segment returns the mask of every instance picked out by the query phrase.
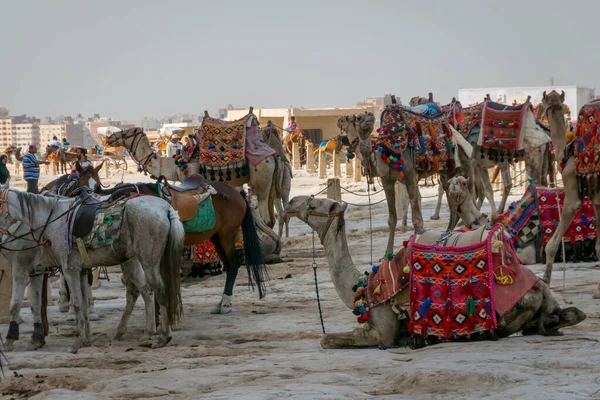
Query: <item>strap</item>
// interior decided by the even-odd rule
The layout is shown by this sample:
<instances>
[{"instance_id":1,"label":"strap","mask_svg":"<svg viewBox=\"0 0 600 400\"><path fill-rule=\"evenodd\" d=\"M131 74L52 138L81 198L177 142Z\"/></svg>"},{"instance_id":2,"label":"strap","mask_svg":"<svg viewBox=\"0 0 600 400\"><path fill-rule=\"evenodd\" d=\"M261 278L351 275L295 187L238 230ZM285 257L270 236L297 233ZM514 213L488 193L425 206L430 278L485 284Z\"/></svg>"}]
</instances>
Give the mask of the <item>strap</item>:
<instances>
[{"instance_id":1,"label":"strap","mask_svg":"<svg viewBox=\"0 0 600 400\"><path fill-rule=\"evenodd\" d=\"M77 247L81 256L85 267L89 269L93 268L93 266L90 259L86 249L82 238L76 238L76 241Z\"/></svg>"}]
</instances>

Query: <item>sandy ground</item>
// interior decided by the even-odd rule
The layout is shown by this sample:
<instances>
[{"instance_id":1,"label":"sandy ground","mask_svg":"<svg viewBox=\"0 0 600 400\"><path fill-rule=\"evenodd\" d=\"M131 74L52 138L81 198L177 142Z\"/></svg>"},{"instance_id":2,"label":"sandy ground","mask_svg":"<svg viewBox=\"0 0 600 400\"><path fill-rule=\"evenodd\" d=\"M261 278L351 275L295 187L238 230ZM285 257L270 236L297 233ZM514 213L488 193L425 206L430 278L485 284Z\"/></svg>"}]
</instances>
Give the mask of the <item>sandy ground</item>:
<instances>
[{"instance_id":1,"label":"sandy ground","mask_svg":"<svg viewBox=\"0 0 600 400\"><path fill-rule=\"evenodd\" d=\"M182 291L186 320L175 330L172 342L165 348L154 350L137 345L143 329L143 305L140 299L132 317L128 334L122 342L112 340L125 303L124 289L116 272L94 294L97 310L104 316L100 322L92 322L93 346L73 355L65 351L75 335L74 323L58 312L56 302L49 308L50 334L46 339L47 345L40 351L24 352L32 330L32 318L29 308L22 311L25 322L21 327L21 340L15 344L16 351L7 354L10 370L0 386L1 398L69 399L148 398L273 399L363 399L376 397L387 399L409 398L414 399L600 399L600 336L599 303L590 296L600 280L599 266L590 264L569 265L564 291L561 272L555 267L554 293L560 303L576 305L587 313L588 319L576 327L565 329L564 337L516 336L495 342L447 343L412 352L409 348L324 351L319 344L321 334L312 269L312 237L310 227L294 218L282 254L294 261L271 266L271 289L265 300L258 300L258 294L249 290L246 273L241 271L234 294L234 313L227 315L210 315L209 308L218 301L224 282L223 275L199 282L185 281ZM323 250L317 238L316 258L325 325L328 332L346 331L356 327L355 318L337 297L329 276ZM354 261L362 270L370 266L369 208L349 206L346 217L349 246ZM373 258L378 259L384 252L387 234L387 207L383 202L373 207ZM428 221L435 205L436 188L425 188L422 193L427 227L444 227L448 220L447 206L442 207L442 221ZM298 172L291 195L316 193L325 187L325 182ZM344 200L363 204L367 198L343 193ZM366 185L343 182L344 187L365 193ZM143 175L126 175L126 181L140 181ZM408 234L398 234L395 247L408 238ZM54 301L59 291L56 281L53 285ZM384 198L381 192L373 197L374 202ZM520 198L520 191L516 189L511 199ZM542 267L538 265L532 269L541 275ZM7 333L8 325L1 325L0 332Z\"/></svg>"}]
</instances>

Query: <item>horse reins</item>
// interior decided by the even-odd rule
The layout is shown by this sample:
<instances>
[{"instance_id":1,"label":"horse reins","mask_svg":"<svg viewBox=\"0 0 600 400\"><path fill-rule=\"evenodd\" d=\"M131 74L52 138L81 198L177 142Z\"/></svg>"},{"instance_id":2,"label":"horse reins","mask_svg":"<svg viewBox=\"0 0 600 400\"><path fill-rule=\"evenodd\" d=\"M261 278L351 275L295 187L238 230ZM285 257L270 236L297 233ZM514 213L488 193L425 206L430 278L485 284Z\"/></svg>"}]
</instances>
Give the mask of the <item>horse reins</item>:
<instances>
[{"instance_id":1,"label":"horse reins","mask_svg":"<svg viewBox=\"0 0 600 400\"><path fill-rule=\"evenodd\" d=\"M125 145L127 140L132 139L131 147L132 149L131 151L127 150L133 159L138 162L138 163L143 170L146 170L147 165L149 164L151 160L156 154L153 150L149 155L142 159L136 160L135 154L144 134L143 131L136 131L131 135L127 137L123 136L124 132L122 131L122 136L123 144Z\"/></svg>"}]
</instances>

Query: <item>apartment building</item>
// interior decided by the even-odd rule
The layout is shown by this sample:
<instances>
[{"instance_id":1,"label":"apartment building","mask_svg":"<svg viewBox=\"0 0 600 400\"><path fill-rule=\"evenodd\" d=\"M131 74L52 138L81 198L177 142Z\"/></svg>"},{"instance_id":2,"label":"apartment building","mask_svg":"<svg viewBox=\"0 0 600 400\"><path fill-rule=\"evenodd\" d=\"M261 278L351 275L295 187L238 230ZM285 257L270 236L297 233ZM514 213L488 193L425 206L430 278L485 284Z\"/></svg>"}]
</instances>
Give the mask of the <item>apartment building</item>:
<instances>
[{"instance_id":1,"label":"apartment building","mask_svg":"<svg viewBox=\"0 0 600 400\"><path fill-rule=\"evenodd\" d=\"M13 144L18 147L22 147L23 149L27 149L29 145L35 144L40 150L40 131L39 124L30 122L16 123L15 124L13 119Z\"/></svg>"},{"instance_id":2,"label":"apartment building","mask_svg":"<svg viewBox=\"0 0 600 400\"><path fill-rule=\"evenodd\" d=\"M12 119L8 117L0 118L0 150L3 150L12 145L13 139L13 132Z\"/></svg>"},{"instance_id":3,"label":"apartment building","mask_svg":"<svg viewBox=\"0 0 600 400\"><path fill-rule=\"evenodd\" d=\"M40 142L41 146L45 148L45 146L49 144L55 135L59 141L62 141L62 138L67 137L65 136L66 130L65 125L61 124L49 123L47 124L40 124L39 126L40 138Z\"/></svg>"}]
</instances>

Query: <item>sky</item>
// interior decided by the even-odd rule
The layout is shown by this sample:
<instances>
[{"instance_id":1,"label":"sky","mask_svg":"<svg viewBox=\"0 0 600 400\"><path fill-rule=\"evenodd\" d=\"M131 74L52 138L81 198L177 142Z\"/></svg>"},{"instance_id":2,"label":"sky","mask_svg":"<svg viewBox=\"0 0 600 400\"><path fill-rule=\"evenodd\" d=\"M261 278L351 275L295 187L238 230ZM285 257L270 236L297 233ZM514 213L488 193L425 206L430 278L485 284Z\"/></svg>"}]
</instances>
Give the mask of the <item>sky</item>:
<instances>
[{"instance_id":1,"label":"sky","mask_svg":"<svg viewBox=\"0 0 600 400\"><path fill-rule=\"evenodd\" d=\"M301 107L310 108L351 106L365 98L391 93L407 102L412 97L433 92L436 100L446 104L461 88L547 85L553 76L555 85L576 85L600 88L600 56L597 31L600 0L508 0L498 1L476 0L297 0L162 0L36 0L28 1L0 0L2 20L0 27L0 107L7 107L11 115L26 114L38 117L97 113L119 119L136 119L216 110L229 104L239 107L272 108Z\"/></svg>"}]
</instances>

